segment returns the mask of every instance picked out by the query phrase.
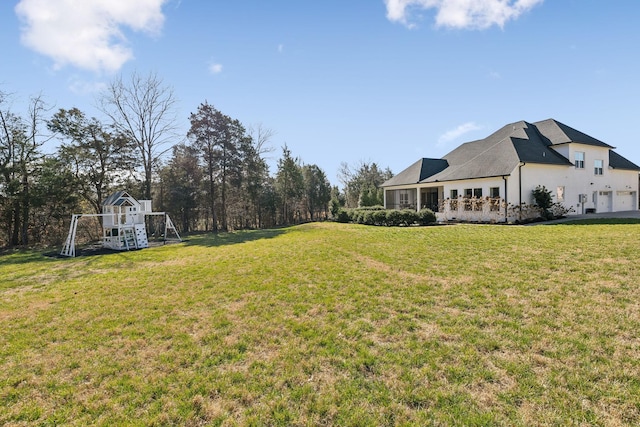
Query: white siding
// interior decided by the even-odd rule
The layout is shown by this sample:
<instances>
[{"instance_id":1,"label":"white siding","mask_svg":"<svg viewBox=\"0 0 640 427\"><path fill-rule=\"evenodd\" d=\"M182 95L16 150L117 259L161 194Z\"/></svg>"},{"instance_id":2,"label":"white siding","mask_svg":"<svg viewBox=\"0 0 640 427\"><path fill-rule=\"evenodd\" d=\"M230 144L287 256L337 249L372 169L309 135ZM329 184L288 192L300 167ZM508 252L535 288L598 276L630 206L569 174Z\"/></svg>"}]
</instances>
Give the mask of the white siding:
<instances>
[{"instance_id":1,"label":"white siding","mask_svg":"<svg viewBox=\"0 0 640 427\"><path fill-rule=\"evenodd\" d=\"M584 168L580 169L573 166L555 166L535 164L527 164L522 167L522 194L523 202L533 203L531 192L538 185L543 185L554 194L554 202L557 201L557 187L564 186L564 202L560 202L567 208L573 208L576 214L586 213L594 209L598 212L629 210L637 210L638 178L638 171L617 170L609 168L609 149L579 144L570 144L570 158L573 162L573 156L576 151L585 152ZM603 175L594 174L594 163L597 159L603 161ZM586 202L581 204L580 197L581 193L586 195ZM611 202L607 200L606 192L610 192ZM513 175L517 176L517 169Z\"/></svg>"}]
</instances>

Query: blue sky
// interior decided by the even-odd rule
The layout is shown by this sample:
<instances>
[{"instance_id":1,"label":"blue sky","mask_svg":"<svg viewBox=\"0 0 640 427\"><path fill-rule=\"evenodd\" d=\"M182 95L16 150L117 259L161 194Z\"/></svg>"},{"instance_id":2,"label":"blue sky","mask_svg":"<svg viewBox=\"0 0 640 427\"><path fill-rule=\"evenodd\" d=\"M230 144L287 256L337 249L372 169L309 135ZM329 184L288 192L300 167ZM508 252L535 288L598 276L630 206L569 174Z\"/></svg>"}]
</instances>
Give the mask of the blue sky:
<instances>
[{"instance_id":1,"label":"blue sky","mask_svg":"<svg viewBox=\"0 0 640 427\"><path fill-rule=\"evenodd\" d=\"M15 110L31 95L41 93L55 109L76 107L101 119L95 100L102 87L119 74L156 72L179 98L178 116L186 134L189 114L205 101L247 126L261 125L274 131L272 166L286 143L294 156L322 167L333 184L339 184L336 174L341 163L375 162L397 173L421 157L439 158L463 142L483 138L504 125L518 120L535 121L553 118L616 147L620 154L640 164L640 145L633 125L640 119L640 25L640 2L635 0L608 2L597 0L326 0L322 1L262 0L205 1L187 0L26 0L0 2L0 34L4 54L0 66L0 90L13 93Z\"/></svg>"}]
</instances>

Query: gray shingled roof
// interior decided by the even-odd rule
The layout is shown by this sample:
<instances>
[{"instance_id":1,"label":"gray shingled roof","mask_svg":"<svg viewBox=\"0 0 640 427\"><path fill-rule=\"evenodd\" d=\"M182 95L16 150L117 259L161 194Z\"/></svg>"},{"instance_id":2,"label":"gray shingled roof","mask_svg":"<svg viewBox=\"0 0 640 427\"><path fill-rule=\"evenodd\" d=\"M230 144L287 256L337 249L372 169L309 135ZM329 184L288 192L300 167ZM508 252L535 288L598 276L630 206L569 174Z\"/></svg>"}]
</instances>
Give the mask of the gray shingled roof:
<instances>
[{"instance_id":1,"label":"gray shingled roof","mask_svg":"<svg viewBox=\"0 0 640 427\"><path fill-rule=\"evenodd\" d=\"M549 119L533 123L544 137L545 137L554 145L562 144L571 142L610 148L615 148L603 142L559 122L553 119Z\"/></svg>"},{"instance_id":2,"label":"gray shingled roof","mask_svg":"<svg viewBox=\"0 0 640 427\"><path fill-rule=\"evenodd\" d=\"M614 148L607 144L552 119L532 123L521 121L507 125L483 139L463 144L440 159L421 159L383 184L383 187L433 182L481 178L509 175L521 162L564 166L571 166L572 162L550 147L572 142L609 148ZM613 168L638 170L638 166L610 150L610 164Z\"/></svg>"},{"instance_id":3,"label":"gray shingled roof","mask_svg":"<svg viewBox=\"0 0 640 427\"><path fill-rule=\"evenodd\" d=\"M442 171L448 167L448 162L443 159L434 159L424 158L419 160L407 168L397 175L386 181L383 186L401 185L409 183L413 184L422 181L427 178Z\"/></svg>"},{"instance_id":4,"label":"gray shingled roof","mask_svg":"<svg viewBox=\"0 0 640 427\"><path fill-rule=\"evenodd\" d=\"M612 150L609 150L609 166L615 169L630 170L636 171L640 171L640 166L639 166L620 155Z\"/></svg>"}]
</instances>

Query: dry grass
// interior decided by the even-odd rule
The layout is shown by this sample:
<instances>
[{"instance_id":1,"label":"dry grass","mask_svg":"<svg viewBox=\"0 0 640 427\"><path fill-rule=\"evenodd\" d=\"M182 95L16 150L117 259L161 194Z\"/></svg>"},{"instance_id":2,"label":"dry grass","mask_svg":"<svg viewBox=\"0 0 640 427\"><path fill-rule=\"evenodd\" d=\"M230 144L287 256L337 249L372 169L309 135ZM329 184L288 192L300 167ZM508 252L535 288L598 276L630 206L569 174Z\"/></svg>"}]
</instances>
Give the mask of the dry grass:
<instances>
[{"instance_id":1,"label":"dry grass","mask_svg":"<svg viewBox=\"0 0 640 427\"><path fill-rule=\"evenodd\" d=\"M58 260L21 252L0 258L0 422L5 425L471 425L632 425L640 423L640 329L638 224L559 225L542 227L460 226L427 228L378 228L328 223L216 236L196 236L185 244L93 257Z\"/></svg>"}]
</instances>

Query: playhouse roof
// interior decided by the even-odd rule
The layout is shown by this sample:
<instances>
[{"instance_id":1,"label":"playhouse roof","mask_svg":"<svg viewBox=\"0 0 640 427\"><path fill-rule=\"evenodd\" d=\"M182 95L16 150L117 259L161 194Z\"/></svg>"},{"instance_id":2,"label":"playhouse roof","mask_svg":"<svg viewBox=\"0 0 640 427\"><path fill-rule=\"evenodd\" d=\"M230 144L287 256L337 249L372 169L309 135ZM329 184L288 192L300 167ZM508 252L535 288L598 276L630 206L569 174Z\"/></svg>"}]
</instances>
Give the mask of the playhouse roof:
<instances>
[{"instance_id":1,"label":"playhouse roof","mask_svg":"<svg viewBox=\"0 0 640 427\"><path fill-rule=\"evenodd\" d=\"M103 201L102 206L121 206L128 203L131 204L138 203L136 199L131 196L125 191L119 191L112 194Z\"/></svg>"}]
</instances>

